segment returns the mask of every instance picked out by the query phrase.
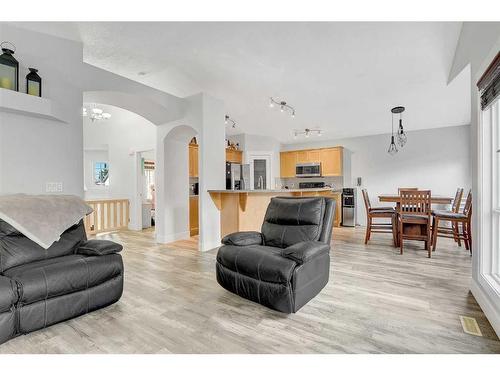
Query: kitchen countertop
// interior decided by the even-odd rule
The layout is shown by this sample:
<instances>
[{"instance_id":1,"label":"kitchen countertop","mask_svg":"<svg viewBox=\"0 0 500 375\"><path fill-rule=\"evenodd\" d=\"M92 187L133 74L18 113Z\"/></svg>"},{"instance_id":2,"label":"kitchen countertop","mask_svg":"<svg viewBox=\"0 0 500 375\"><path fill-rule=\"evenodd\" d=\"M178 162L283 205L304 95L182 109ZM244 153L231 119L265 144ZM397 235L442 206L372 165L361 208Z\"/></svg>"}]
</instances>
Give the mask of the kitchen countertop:
<instances>
[{"instance_id":1,"label":"kitchen countertop","mask_svg":"<svg viewBox=\"0 0 500 375\"><path fill-rule=\"evenodd\" d=\"M248 193L262 194L269 193L284 193L307 192L317 192L330 191L336 193L342 192L338 189L326 188L306 188L304 189L277 189L255 190L208 190L209 193L227 193L231 194Z\"/></svg>"}]
</instances>

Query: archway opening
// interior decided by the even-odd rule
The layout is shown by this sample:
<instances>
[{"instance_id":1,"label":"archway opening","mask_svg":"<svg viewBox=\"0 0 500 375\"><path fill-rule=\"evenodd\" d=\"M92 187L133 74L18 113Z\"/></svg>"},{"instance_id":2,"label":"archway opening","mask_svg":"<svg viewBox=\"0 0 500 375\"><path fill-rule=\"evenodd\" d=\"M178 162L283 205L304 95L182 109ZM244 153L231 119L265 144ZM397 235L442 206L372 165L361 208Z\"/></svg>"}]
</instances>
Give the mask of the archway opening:
<instances>
[{"instance_id":1,"label":"archway opening","mask_svg":"<svg viewBox=\"0 0 500 375\"><path fill-rule=\"evenodd\" d=\"M94 209L90 231L92 233L98 233L124 229L140 230L144 228L150 228L154 222L155 204L154 200L155 170L156 126L150 121L141 115L122 107L94 101L83 102L84 113L83 122L84 164L84 198Z\"/></svg>"},{"instance_id":2,"label":"archway opening","mask_svg":"<svg viewBox=\"0 0 500 375\"><path fill-rule=\"evenodd\" d=\"M164 157L164 164L162 168L163 179L162 192L162 200L157 203L162 206L161 218L157 216L157 225L161 225L163 235L162 242L172 242L189 239L198 247L199 224L200 220L199 177L198 135L196 130L188 125L178 125L171 129L163 139Z\"/></svg>"}]
</instances>

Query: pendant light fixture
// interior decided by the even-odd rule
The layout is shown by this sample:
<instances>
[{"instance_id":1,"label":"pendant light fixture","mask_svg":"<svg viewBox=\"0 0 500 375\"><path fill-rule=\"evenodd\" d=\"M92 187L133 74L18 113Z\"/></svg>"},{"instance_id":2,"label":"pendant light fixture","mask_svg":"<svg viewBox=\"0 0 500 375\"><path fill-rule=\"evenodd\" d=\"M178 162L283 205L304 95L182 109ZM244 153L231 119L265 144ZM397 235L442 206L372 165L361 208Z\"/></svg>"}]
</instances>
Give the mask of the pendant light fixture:
<instances>
[{"instance_id":1,"label":"pendant light fixture","mask_svg":"<svg viewBox=\"0 0 500 375\"><path fill-rule=\"evenodd\" d=\"M390 145L388 149L388 153L391 155L395 155L398 151L395 141L394 130L394 113L400 113L396 111L400 110L397 108L403 108L404 111L404 108L402 107L396 107L391 109L392 115L391 121L392 119L391 128L391 140Z\"/></svg>"},{"instance_id":2,"label":"pendant light fixture","mask_svg":"<svg viewBox=\"0 0 500 375\"><path fill-rule=\"evenodd\" d=\"M407 136L404 130L402 122L402 112L404 112L405 108L405 107L400 106L392 109L391 111L393 114L393 118L395 114L399 114L399 124L397 132L397 141L398 145L402 148L406 144L407 140Z\"/></svg>"}]
</instances>

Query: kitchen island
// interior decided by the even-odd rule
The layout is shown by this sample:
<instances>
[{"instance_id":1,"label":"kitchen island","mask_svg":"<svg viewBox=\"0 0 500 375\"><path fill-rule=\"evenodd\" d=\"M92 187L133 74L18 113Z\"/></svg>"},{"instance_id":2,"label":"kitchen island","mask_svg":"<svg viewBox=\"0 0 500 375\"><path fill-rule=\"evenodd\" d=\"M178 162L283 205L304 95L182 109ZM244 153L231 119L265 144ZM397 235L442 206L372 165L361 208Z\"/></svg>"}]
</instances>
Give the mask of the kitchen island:
<instances>
[{"instance_id":1,"label":"kitchen island","mask_svg":"<svg viewBox=\"0 0 500 375\"><path fill-rule=\"evenodd\" d=\"M265 190L210 190L208 191L214 203L221 213L221 235L224 236L230 233L241 231L260 231L266 210L271 198L278 196L285 196L306 197L323 196L331 198L336 201L336 206L334 218L334 226L339 226L341 219L341 191L328 188L316 188L314 189L287 189Z\"/></svg>"}]
</instances>

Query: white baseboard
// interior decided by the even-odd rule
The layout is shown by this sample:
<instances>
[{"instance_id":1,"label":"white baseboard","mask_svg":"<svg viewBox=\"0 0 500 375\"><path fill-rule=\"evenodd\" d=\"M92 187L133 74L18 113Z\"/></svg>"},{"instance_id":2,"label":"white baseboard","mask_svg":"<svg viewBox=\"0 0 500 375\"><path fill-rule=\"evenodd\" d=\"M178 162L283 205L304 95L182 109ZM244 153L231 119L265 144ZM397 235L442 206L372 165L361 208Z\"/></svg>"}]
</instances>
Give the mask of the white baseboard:
<instances>
[{"instance_id":1,"label":"white baseboard","mask_svg":"<svg viewBox=\"0 0 500 375\"><path fill-rule=\"evenodd\" d=\"M168 243L175 242L175 241L188 239L190 238L190 234L189 230L184 232L180 232L168 235L162 236L157 234L156 237L156 242L161 243Z\"/></svg>"},{"instance_id":2,"label":"white baseboard","mask_svg":"<svg viewBox=\"0 0 500 375\"><path fill-rule=\"evenodd\" d=\"M489 298L487 294L484 292L483 288L476 280L472 279L470 289L474 297L475 298L498 336L500 337L500 311Z\"/></svg>"},{"instance_id":3,"label":"white baseboard","mask_svg":"<svg viewBox=\"0 0 500 375\"><path fill-rule=\"evenodd\" d=\"M221 245L220 241L211 241L213 242L201 243L200 244L200 251L204 252L212 250L217 248L221 246Z\"/></svg>"}]
</instances>

